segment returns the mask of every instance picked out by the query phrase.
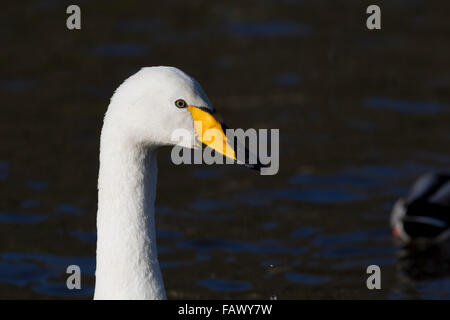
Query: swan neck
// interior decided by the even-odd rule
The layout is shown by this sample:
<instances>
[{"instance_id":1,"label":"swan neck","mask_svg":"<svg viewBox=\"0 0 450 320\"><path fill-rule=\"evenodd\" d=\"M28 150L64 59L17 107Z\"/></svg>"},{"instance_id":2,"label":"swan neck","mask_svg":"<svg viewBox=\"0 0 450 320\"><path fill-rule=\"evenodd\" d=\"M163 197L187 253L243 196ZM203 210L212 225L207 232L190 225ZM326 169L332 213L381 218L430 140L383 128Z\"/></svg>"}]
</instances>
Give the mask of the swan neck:
<instances>
[{"instance_id":1,"label":"swan neck","mask_svg":"<svg viewBox=\"0 0 450 320\"><path fill-rule=\"evenodd\" d=\"M105 125L102 131L100 151L100 165L98 185L97 240L97 257L95 299L165 299L165 294L157 256L154 205L156 193L157 171L156 148L136 144L113 133Z\"/></svg>"}]
</instances>

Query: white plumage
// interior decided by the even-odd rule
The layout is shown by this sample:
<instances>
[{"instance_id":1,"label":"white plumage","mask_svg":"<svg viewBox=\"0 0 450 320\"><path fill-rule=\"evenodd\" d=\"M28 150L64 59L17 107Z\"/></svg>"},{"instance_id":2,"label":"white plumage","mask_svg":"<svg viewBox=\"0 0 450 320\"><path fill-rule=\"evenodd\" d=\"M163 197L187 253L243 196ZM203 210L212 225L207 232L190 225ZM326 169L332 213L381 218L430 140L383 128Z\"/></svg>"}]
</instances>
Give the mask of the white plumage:
<instances>
[{"instance_id":1,"label":"white plumage","mask_svg":"<svg viewBox=\"0 0 450 320\"><path fill-rule=\"evenodd\" d=\"M194 129L192 116L186 108L177 108L173 103L178 99L183 99L190 105L203 107L212 110L212 106L199 84L193 79L178 69L170 67L151 67L144 68L126 80L114 93L105 116L101 135L100 154L100 166L98 184L97 249L96 285L94 299L166 299L165 290L158 261L155 231L154 203L156 195L157 173L156 153L159 146L174 144L171 138L172 131L180 128L190 131L194 137ZM189 143L183 147L194 148L194 143Z\"/></svg>"}]
</instances>

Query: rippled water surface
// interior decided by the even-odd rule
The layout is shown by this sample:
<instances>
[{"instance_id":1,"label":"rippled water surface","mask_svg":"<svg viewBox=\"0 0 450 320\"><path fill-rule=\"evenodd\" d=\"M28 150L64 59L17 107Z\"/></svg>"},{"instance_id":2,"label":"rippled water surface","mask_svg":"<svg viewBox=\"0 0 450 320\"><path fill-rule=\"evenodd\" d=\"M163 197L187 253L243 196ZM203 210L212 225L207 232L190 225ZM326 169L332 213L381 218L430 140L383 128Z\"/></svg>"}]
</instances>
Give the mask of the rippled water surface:
<instances>
[{"instance_id":1,"label":"rippled water surface","mask_svg":"<svg viewBox=\"0 0 450 320\"><path fill-rule=\"evenodd\" d=\"M55 1L3 4L0 35L4 43L0 57L4 70L0 76L0 95L2 102L0 164L0 298L92 298L94 288L98 151L103 114L117 85L144 65L174 65L197 78L230 128L280 128L280 172L274 176L259 176L256 172L235 166L172 165L169 148L160 151L156 216L159 255L168 298L184 298L373 299L450 298L450 254L446 246L422 250L404 249L392 240L388 217L394 201L407 193L412 182L422 173L450 169L450 81L449 4L441 0L439 6L422 1L383 1L383 30L371 33L364 27L365 7L356 1L267 1L244 4L236 2L198 1L191 5L163 3L94 2L82 1L82 30L69 32L65 27L65 6ZM366 286L366 268L373 263L382 269L382 290L369 291ZM66 267L76 263L82 270L82 290L66 289Z\"/></svg>"}]
</instances>

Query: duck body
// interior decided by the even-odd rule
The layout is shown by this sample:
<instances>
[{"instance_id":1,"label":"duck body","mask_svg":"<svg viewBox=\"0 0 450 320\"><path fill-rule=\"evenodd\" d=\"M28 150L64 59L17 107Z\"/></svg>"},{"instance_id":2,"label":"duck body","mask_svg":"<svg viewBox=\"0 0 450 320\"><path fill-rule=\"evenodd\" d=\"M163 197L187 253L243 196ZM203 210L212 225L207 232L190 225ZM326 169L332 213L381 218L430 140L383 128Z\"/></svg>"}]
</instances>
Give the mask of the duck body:
<instances>
[{"instance_id":1,"label":"duck body","mask_svg":"<svg viewBox=\"0 0 450 320\"><path fill-rule=\"evenodd\" d=\"M450 238L450 174L446 173L430 173L420 177L412 187L408 196L404 199L399 199L394 206L391 216L391 224L394 236L405 242L409 242L422 240L435 243L444 241Z\"/></svg>"}]
</instances>

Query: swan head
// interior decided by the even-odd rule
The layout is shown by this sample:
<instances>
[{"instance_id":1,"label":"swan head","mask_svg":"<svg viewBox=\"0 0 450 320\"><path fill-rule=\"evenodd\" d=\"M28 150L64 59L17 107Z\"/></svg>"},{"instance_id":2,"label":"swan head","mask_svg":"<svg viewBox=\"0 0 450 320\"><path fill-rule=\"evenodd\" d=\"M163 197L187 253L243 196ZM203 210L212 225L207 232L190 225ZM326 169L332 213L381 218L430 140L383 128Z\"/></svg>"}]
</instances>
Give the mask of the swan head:
<instances>
[{"instance_id":1,"label":"swan head","mask_svg":"<svg viewBox=\"0 0 450 320\"><path fill-rule=\"evenodd\" d=\"M105 116L105 127L109 123L121 136L126 138L128 143L133 143L141 145L157 146L177 145L187 148L196 148L206 145L225 156L236 161L235 148L228 143L222 124L215 119L214 114L215 110L199 83L194 79L177 68L160 66L143 68L126 80L118 88L111 99L111 103ZM174 132L182 130L189 133L193 139L174 139ZM209 129L213 129L214 135L206 134Z\"/></svg>"}]
</instances>

